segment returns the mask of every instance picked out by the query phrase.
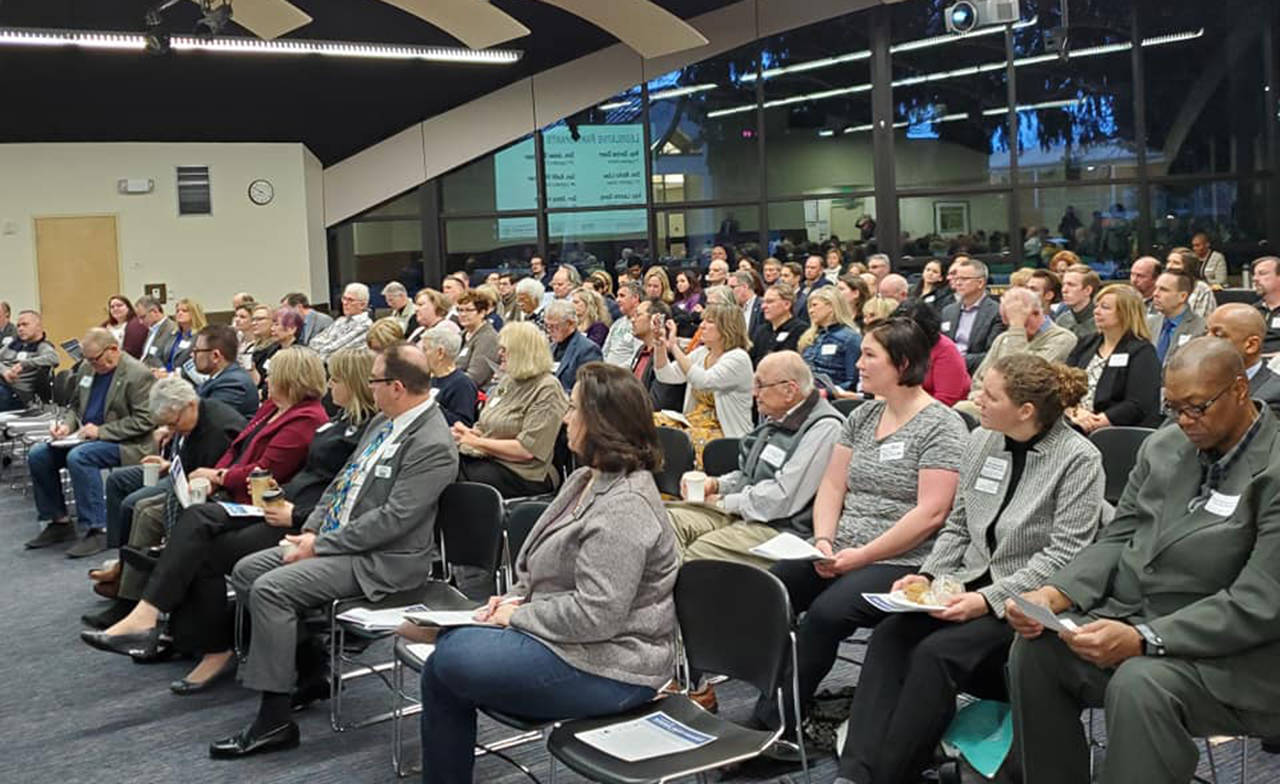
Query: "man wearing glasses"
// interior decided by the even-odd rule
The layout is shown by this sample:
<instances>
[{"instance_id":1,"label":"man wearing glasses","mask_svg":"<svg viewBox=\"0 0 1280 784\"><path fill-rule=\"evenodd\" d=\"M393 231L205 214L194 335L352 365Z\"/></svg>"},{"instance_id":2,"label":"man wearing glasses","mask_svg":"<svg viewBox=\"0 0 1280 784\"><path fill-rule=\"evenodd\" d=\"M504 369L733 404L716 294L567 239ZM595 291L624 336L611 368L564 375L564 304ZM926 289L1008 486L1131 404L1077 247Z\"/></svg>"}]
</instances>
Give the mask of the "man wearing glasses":
<instances>
[{"instance_id":1,"label":"man wearing glasses","mask_svg":"<svg viewBox=\"0 0 1280 784\"><path fill-rule=\"evenodd\" d=\"M221 400L247 418L251 418L257 411L259 402L256 385L249 373L237 363L238 341L234 329L225 325L210 325L201 330L197 335L193 352L194 370L205 379L198 387L198 396L203 399Z\"/></svg>"},{"instance_id":2,"label":"man wearing glasses","mask_svg":"<svg viewBox=\"0 0 1280 784\"><path fill-rule=\"evenodd\" d=\"M1006 617L1021 636L1013 646L1008 670L1025 780L1040 783L1089 781L1090 751L1079 719L1081 707L1105 708L1108 749L1099 780L1105 784L1139 781L1191 781L1200 756L1195 738L1221 735L1280 736L1280 680L1274 676L1280 652L1280 431L1269 409L1249 397L1249 379L1238 352L1228 341L1214 337L1194 338L1172 355L1164 375L1165 411L1178 425L1157 430L1143 443L1114 519L1089 546L1026 599L1068 617L1077 628L1052 634L1010 600Z\"/></svg>"},{"instance_id":3,"label":"man wearing glasses","mask_svg":"<svg viewBox=\"0 0 1280 784\"><path fill-rule=\"evenodd\" d=\"M367 311L370 296L368 287L361 283L352 283L347 285L341 298L342 311L343 315L335 320L331 325L311 339L308 345L325 359L343 348L363 346L372 323Z\"/></svg>"},{"instance_id":4,"label":"man wearing glasses","mask_svg":"<svg viewBox=\"0 0 1280 784\"><path fill-rule=\"evenodd\" d=\"M75 539L77 532L70 522L59 476L60 468L68 469L77 510L77 526L82 539L66 552L69 557L84 557L106 549L104 489L100 471L104 468L136 464L155 448L151 434L155 427L148 406L148 393L154 379L145 365L122 352L115 337L105 329L93 328L81 340L84 359L76 375L77 403L74 411L50 427L54 441L36 445L27 456L39 520L51 521L42 532L24 545L31 550Z\"/></svg>"},{"instance_id":5,"label":"man wearing glasses","mask_svg":"<svg viewBox=\"0 0 1280 784\"><path fill-rule=\"evenodd\" d=\"M986 294L988 275L987 267L982 261L959 255L950 267L948 280L957 300L942 310L942 332L954 341L965 358L967 369L971 376L980 364L996 338L1004 329L998 304Z\"/></svg>"}]
</instances>

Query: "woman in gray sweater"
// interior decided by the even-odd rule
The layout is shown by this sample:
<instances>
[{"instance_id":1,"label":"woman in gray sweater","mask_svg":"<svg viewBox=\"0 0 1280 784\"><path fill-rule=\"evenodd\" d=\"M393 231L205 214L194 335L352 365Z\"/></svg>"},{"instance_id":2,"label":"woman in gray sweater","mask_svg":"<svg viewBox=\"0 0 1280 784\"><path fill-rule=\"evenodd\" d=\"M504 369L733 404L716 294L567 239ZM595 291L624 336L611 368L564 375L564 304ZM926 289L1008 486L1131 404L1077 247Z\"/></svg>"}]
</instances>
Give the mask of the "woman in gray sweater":
<instances>
[{"instance_id":1,"label":"woman in gray sweater","mask_svg":"<svg viewBox=\"0 0 1280 784\"><path fill-rule=\"evenodd\" d=\"M593 361L579 369L566 418L569 445L583 466L572 474L529 534L515 562L517 583L507 596L493 598L476 615L476 621L493 626L465 627L441 634L421 673L423 780L426 784L458 784L472 781L477 708L484 707L532 719L567 719L611 714L650 701L674 674L676 617L672 595L678 564L675 540L651 472L661 464L661 453L646 391L627 370Z\"/></svg>"}]
</instances>

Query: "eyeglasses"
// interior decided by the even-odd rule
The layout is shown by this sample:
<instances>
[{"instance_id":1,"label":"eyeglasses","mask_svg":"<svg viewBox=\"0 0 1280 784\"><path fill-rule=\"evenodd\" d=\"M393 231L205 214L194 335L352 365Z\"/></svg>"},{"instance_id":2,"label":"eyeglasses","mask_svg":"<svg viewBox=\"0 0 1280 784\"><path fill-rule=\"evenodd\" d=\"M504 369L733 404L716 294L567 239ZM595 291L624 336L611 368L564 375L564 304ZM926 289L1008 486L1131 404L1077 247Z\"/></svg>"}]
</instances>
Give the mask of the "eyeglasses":
<instances>
[{"instance_id":1,"label":"eyeglasses","mask_svg":"<svg viewBox=\"0 0 1280 784\"><path fill-rule=\"evenodd\" d=\"M368 378L367 383L371 386L375 384L384 383L392 383L398 380L393 378L381 377L383 378Z\"/></svg>"},{"instance_id":2,"label":"eyeglasses","mask_svg":"<svg viewBox=\"0 0 1280 784\"><path fill-rule=\"evenodd\" d=\"M111 349L107 348L100 352L95 356L91 357L84 353L84 359L92 363L96 362L103 358Z\"/></svg>"},{"instance_id":3,"label":"eyeglasses","mask_svg":"<svg viewBox=\"0 0 1280 784\"><path fill-rule=\"evenodd\" d=\"M479 312L477 308L473 307L457 306L457 313L474 313Z\"/></svg>"},{"instance_id":4,"label":"eyeglasses","mask_svg":"<svg viewBox=\"0 0 1280 784\"><path fill-rule=\"evenodd\" d=\"M1162 411L1166 416L1176 419L1184 415L1193 420L1200 420L1214 404L1234 386L1236 380L1241 376L1237 376L1222 390L1207 401L1199 404L1191 404L1184 406L1173 406L1167 402L1162 406Z\"/></svg>"},{"instance_id":5,"label":"eyeglasses","mask_svg":"<svg viewBox=\"0 0 1280 784\"><path fill-rule=\"evenodd\" d=\"M794 382L790 378L773 382L763 383L753 380L752 387L754 391L758 391L775 386Z\"/></svg>"}]
</instances>

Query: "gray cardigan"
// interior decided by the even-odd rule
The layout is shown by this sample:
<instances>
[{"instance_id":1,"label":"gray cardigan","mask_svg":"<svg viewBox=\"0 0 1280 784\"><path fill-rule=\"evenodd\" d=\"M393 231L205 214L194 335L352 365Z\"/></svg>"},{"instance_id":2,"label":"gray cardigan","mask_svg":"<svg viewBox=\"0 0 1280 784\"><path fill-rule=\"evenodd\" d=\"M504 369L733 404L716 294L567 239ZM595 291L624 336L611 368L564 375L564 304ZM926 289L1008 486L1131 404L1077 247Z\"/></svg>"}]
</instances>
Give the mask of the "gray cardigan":
<instances>
[{"instance_id":1,"label":"gray cardigan","mask_svg":"<svg viewBox=\"0 0 1280 784\"><path fill-rule=\"evenodd\" d=\"M514 564L518 581L510 593L526 600L512 615L511 626L535 636L565 662L586 673L659 689L674 676L676 616L672 594L679 565L674 536L651 472L637 471L627 475L600 473L588 489L594 470L581 467L569 477L554 501L534 525Z\"/></svg>"},{"instance_id":2,"label":"gray cardigan","mask_svg":"<svg viewBox=\"0 0 1280 784\"><path fill-rule=\"evenodd\" d=\"M936 576L947 574L967 583L989 571L993 583L979 590L998 617L1003 617L1005 599L1039 587L1092 541L1101 518L1112 511L1103 499L1105 482L1100 453L1094 445L1060 419L1039 442L1030 448L1019 484L996 525L996 549L989 553L986 534L1002 504L1011 478L1012 461L1003 434L980 428L972 432L965 444L954 507L920 571Z\"/></svg>"},{"instance_id":3,"label":"gray cardigan","mask_svg":"<svg viewBox=\"0 0 1280 784\"><path fill-rule=\"evenodd\" d=\"M484 319L474 334L469 336L463 331L465 343L456 359L456 366L463 371L480 390L486 387L493 378L495 365L499 364L498 353L498 336L488 319Z\"/></svg>"}]
</instances>

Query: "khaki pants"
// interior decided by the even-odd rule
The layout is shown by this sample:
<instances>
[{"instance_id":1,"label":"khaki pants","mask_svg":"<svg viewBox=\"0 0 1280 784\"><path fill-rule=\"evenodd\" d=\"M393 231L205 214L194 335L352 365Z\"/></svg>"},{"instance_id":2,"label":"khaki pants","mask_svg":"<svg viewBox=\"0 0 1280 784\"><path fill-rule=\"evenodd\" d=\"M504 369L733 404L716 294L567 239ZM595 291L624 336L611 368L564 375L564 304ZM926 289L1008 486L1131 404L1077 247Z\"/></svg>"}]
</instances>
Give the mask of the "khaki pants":
<instances>
[{"instance_id":1,"label":"khaki pants","mask_svg":"<svg viewBox=\"0 0 1280 784\"><path fill-rule=\"evenodd\" d=\"M144 550L162 543L166 534L165 517L165 494L145 498L136 503L128 544L138 549ZM120 599L140 600L149 576L124 563L117 595Z\"/></svg>"},{"instance_id":2,"label":"khaki pants","mask_svg":"<svg viewBox=\"0 0 1280 784\"><path fill-rule=\"evenodd\" d=\"M749 549L775 537L779 532L770 526L745 520L704 505L679 502L670 502L666 506L676 537L682 560L707 559L731 561L768 569L772 562L750 554Z\"/></svg>"}]
</instances>

